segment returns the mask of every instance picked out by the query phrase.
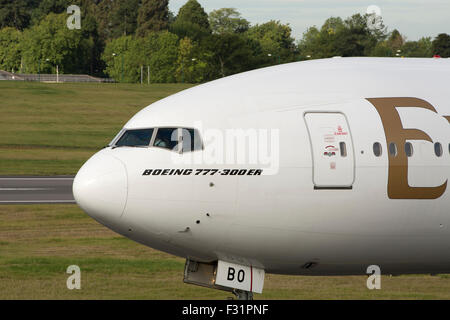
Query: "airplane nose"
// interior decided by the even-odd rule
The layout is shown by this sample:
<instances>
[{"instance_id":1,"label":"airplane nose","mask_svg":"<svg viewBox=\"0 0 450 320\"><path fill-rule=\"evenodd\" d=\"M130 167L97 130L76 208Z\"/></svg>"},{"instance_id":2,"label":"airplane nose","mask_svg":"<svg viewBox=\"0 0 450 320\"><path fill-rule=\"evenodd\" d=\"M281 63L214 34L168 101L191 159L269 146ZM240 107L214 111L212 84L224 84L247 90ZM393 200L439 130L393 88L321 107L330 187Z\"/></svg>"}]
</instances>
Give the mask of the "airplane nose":
<instances>
[{"instance_id":1,"label":"airplane nose","mask_svg":"<svg viewBox=\"0 0 450 320\"><path fill-rule=\"evenodd\" d=\"M101 222L107 223L121 217L125 209L127 198L127 174L125 166L120 160L112 156L104 154L96 154L81 167L74 180L73 185L73 195L78 205L89 215L93 218Z\"/></svg>"}]
</instances>

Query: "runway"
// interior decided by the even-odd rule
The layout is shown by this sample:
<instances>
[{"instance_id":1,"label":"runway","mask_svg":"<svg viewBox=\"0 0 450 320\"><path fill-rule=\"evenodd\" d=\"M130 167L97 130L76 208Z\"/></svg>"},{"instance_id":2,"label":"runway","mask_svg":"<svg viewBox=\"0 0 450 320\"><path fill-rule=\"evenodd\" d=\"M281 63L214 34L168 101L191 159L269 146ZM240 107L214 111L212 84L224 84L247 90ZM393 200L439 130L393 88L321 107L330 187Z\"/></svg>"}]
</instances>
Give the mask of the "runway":
<instances>
[{"instance_id":1,"label":"runway","mask_svg":"<svg viewBox=\"0 0 450 320\"><path fill-rule=\"evenodd\" d=\"M75 203L72 192L73 176L38 177L26 177L22 176L18 177L0 176L0 204L46 204L69 203Z\"/></svg>"}]
</instances>

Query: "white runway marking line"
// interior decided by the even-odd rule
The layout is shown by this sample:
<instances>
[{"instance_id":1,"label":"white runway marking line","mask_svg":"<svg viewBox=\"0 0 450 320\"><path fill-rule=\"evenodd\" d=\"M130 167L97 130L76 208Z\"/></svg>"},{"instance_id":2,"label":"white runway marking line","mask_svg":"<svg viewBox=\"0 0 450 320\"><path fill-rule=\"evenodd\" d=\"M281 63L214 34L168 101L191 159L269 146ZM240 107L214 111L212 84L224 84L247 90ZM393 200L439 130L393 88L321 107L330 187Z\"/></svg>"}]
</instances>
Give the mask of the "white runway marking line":
<instances>
[{"instance_id":1,"label":"white runway marking line","mask_svg":"<svg viewBox=\"0 0 450 320\"><path fill-rule=\"evenodd\" d=\"M18 200L16 201L0 201L0 203L76 203L75 200L36 200L22 201Z\"/></svg>"},{"instance_id":2,"label":"white runway marking line","mask_svg":"<svg viewBox=\"0 0 450 320\"><path fill-rule=\"evenodd\" d=\"M58 180L74 180L74 178L0 178L0 180L12 180L10 181L19 180Z\"/></svg>"},{"instance_id":3,"label":"white runway marking line","mask_svg":"<svg viewBox=\"0 0 450 320\"><path fill-rule=\"evenodd\" d=\"M31 191L48 190L53 190L56 188L0 188L0 191Z\"/></svg>"}]
</instances>

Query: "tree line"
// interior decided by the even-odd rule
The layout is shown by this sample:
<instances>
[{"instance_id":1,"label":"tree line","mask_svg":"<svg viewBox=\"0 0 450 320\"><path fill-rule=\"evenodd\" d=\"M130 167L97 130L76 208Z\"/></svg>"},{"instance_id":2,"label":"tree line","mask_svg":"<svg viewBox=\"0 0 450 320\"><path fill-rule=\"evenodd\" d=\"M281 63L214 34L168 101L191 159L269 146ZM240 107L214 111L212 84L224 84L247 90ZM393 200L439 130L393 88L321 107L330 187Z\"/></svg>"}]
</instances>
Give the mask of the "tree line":
<instances>
[{"instance_id":1,"label":"tree line","mask_svg":"<svg viewBox=\"0 0 450 320\"><path fill-rule=\"evenodd\" d=\"M168 0L0 0L0 69L24 73L54 73L57 65L61 73L86 74L111 77L120 82L138 82L149 73L151 82L183 82L198 83L249 70L281 63L337 56L428 57L435 55L450 57L450 34L440 34L434 38L428 37L409 42L397 29L389 32L382 22L371 23L373 16L357 14L345 19L334 17L327 19L321 27L313 26L307 30L299 41L295 41L290 26L274 20L254 25L242 17L236 9L226 8L217 9L208 14L196 0L188 0L176 15L168 10ZM68 15L66 10L73 3L81 8L81 30L70 30L66 25Z\"/></svg>"}]
</instances>

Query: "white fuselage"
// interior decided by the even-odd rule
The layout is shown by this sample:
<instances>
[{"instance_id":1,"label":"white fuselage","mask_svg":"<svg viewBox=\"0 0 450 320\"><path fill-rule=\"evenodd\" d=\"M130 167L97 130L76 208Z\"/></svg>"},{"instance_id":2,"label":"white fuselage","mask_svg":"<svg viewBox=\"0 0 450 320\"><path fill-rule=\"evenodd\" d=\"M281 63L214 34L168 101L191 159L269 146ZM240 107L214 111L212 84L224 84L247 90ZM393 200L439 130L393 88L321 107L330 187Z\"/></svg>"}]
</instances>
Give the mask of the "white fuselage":
<instances>
[{"instance_id":1,"label":"white fuselage","mask_svg":"<svg viewBox=\"0 0 450 320\"><path fill-rule=\"evenodd\" d=\"M169 127L198 128L203 137L209 129L224 133L228 130L265 130L277 132L277 147L276 170L272 172L259 163L211 163L205 160L187 161L194 154L206 154L211 151L208 141L203 141L205 149L189 153L178 153L162 148L108 147L97 153L80 170L74 182L74 198L88 214L114 231L143 244L178 256L205 262L221 260L259 267L270 273L322 275L337 274L364 274L368 265L380 265L382 273L437 273L450 271L450 192L445 184L450 175L450 124L446 117L450 115L450 61L438 59L340 58L287 64L240 74L195 87L161 100L142 110L124 126L124 130ZM185 169L265 169L261 175L143 175L144 170ZM404 142L411 142L413 149L411 156L406 158ZM430 139L426 140L407 129L414 129L426 134ZM389 145L396 141L396 155L389 155ZM381 145L381 156L374 155L374 142ZM441 144L442 156L435 155L436 142ZM345 142L346 154L342 157L340 142ZM434 111L424 105L435 107Z\"/></svg>"}]
</instances>

